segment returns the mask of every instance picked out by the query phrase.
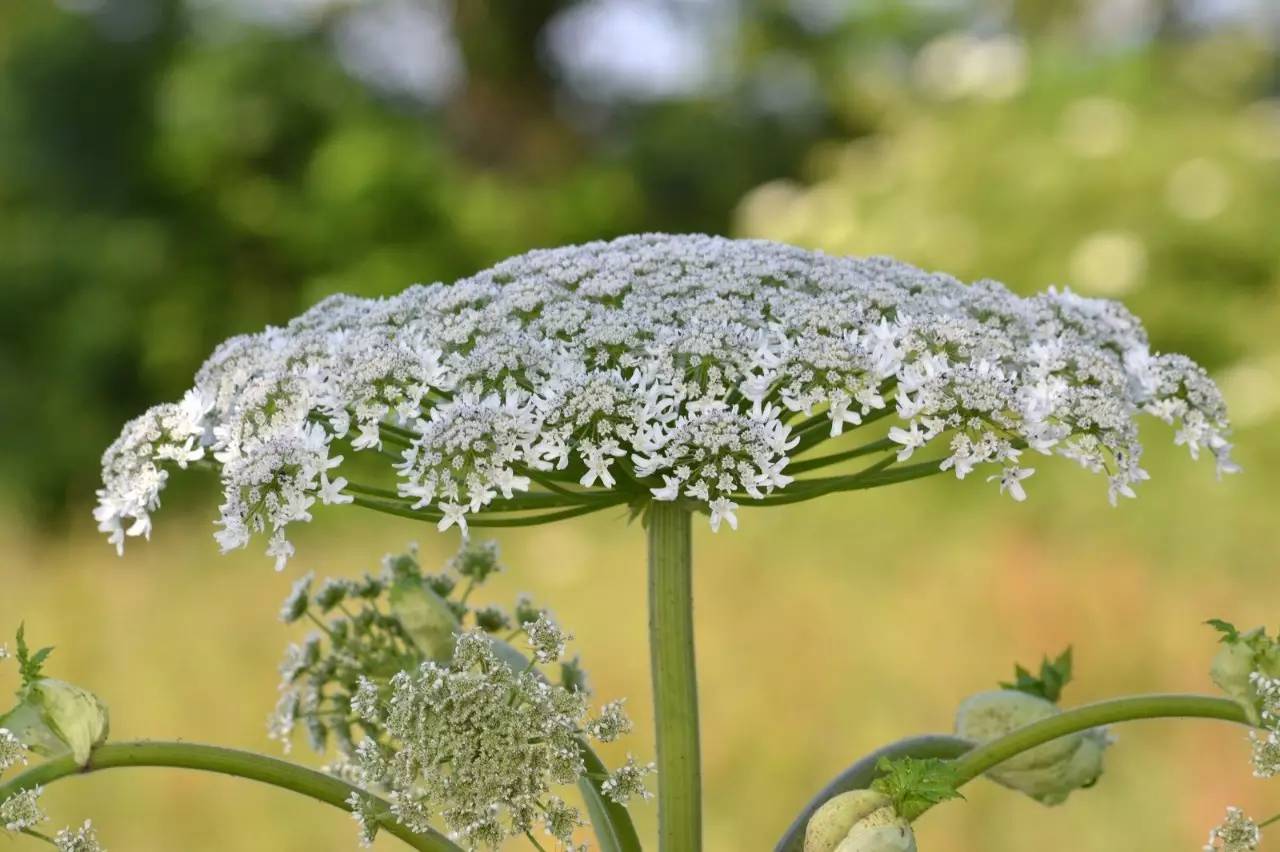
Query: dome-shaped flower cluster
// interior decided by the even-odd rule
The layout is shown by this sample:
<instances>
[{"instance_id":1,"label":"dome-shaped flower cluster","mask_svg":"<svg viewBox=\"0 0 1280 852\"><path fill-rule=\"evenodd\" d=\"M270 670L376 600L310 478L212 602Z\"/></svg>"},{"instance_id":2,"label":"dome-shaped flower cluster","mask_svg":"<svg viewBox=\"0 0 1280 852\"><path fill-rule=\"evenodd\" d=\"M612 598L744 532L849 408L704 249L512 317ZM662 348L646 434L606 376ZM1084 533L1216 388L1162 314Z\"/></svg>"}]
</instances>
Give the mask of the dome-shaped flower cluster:
<instances>
[{"instance_id":1,"label":"dome-shaped flower cluster","mask_svg":"<svg viewBox=\"0 0 1280 852\"><path fill-rule=\"evenodd\" d=\"M1119 304L1059 291L1022 299L992 280L968 285L885 258L839 258L773 243L694 236L647 235L521 255L458 283L417 286L386 299L328 298L286 326L228 340L211 356L182 402L157 407L128 425L106 454L97 520L116 544L147 531L169 468L211 463L219 467L225 494L217 537L225 549L243 545L256 532L270 535L269 552L282 561L292 552L283 530L320 503L350 502L450 525L553 518L650 500L684 500L708 510L712 525L735 524L739 504L787 502L949 470L962 478L979 466L991 468L1002 489L1022 500L1028 453L1061 455L1109 476L1112 501L1143 478L1135 417L1145 412L1177 427L1177 442L1213 453L1220 470L1232 470L1222 398L1202 369L1182 355L1152 353L1140 323ZM815 457L814 450L859 426L888 417L876 440ZM877 460L857 474L804 479L802 473L864 456ZM365 467L384 480L366 485L348 481L356 454L384 463Z\"/></svg>"}]
</instances>

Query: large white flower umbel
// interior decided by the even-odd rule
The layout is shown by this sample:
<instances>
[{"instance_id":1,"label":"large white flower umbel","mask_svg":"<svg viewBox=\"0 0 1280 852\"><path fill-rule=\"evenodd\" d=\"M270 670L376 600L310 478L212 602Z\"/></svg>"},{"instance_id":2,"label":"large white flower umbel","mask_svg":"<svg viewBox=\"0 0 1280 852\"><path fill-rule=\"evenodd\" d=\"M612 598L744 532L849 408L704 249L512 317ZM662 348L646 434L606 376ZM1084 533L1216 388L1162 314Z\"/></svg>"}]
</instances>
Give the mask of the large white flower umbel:
<instances>
[{"instance_id":1,"label":"large white flower umbel","mask_svg":"<svg viewBox=\"0 0 1280 852\"><path fill-rule=\"evenodd\" d=\"M1144 412L1173 425L1193 456L1207 448L1221 471L1233 470L1221 395L1200 367L1181 355L1152 354L1140 323L1116 302L1083 298L1065 290L1022 299L991 280L968 285L888 259L837 258L774 243L693 236L648 235L521 255L459 283L416 286L386 300L332 296L286 326L228 340L214 353L181 403L159 405L129 424L106 454L96 519L115 544L147 533L170 467L214 464L225 488L217 538L224 548L243 546L254 533L266 533L278 567L293 553L284 531L291 522L308 520L314 502L354 504L450 526L535 524L625 504L649 516L662 839L672 850L697 848L697 736L688 605L688 514L705 510L713 528L736 525L739 506L787 503L953 471L959 479L984 466L1002 490L1021 501L1032 455L1060 455L1108 476L1112 501L1143 479L1136 420Z\"/></svg>"},{"instance_id":2,"label":"large white flower umbel","mask_svg":"<svg viewBox=\"0 0 1280 852\"><path fill-rule=\"evenodd\" d=\"M952 470L961 478L979 466L993 467L1001 488L1021 500L1028 454L1061 455L1109 476L1112 499L1143 478L1135 417L1146 412L1174 425L1193 455L1207 446L1223 470L1231 469L1223 404L1203 370L1183 356L1152 354L1140 323L1118 303L1058 291L1023 299L991 280L969 285L888 259L837 258L778 244L697 236L648 235L522 255L457 283L416 286L390 299L328 298L288 325L228 340L208 360L183 402L156 407L130 423L106 453L97 519L114 543L147 533L168 471L211 456L220 468L225 491L217 537L225 549L245 544L252 533L266 531L281 565L291 550L282 532L289 523L308 519L313 502L356 502L462 526L519 512L601 508L620 502L691 500L710 512L712 526L736 525L739 504L799 499L846 488L856 477L805 479L800 474L861 455L889 454L861 484L898 481L909 458L912 472ZM354 485L333 471L351 450L379 457L394 480L386 489ZM859 424L895 417L886 439L817 459L811 451ZM942 450L921 467L917 455L937 444Z\"/></svg>"}]
</instances>

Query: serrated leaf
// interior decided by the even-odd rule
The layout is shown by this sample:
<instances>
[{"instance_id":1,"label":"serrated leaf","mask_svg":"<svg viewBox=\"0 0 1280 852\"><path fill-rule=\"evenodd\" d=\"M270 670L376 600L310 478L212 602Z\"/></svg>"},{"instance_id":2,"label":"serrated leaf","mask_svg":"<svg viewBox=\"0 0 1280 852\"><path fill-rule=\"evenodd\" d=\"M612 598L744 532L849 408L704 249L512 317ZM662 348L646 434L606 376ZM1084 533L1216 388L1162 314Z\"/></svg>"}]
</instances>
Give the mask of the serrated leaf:
<instances>
[{"instance_id":1,"label":"serrated leaf","mask_svg":"<svg viewBox=\"0 0 1280 852\"><path fill-rule=\"evenodd\" d=\"M1221 635L1220 642L1225 643L1233 643L1239 641L1240 637L1239 630L1231 623L1221 619L1214 618L1208 620L1204 623L1218 631Z\"/></svg>"},{"instance_id":2,"label":"serrated leaf","mask_svg":"<svg viewBox=\"0 0 1280 852\"><path fill-rule=\"evenodd\" d=\"M1035 675L1020 665L1015 665L1015 679L1011 682L1002 682L998 685L1003 689L1018 691L1048 700L1055 703L1059 700L1063 689L1073 678L1073 648L1069 646L1052 661L1046 656L1042 658L1039 674Z\"/></svg>"},{"instance_id":3,"label":"serrated leaf","mask_svg":"<svg viewBox=\"0 0 1280 852\"><path fill-rule=\"evenodd\" d=\"M31 653L25 638L25 624L20 624L16 636L16 656L23 685L25 687L39 679L41 675L43 665L54 649L50 646L41 648L33 653Z\"/></svg>"},{"instance_id":4,"label":"serrated leaf","mask_svg":"<svg viewBox=\"0 0 1280 852\"><path fill-rule=\"evenodd\" d=\"M875 765L882 775L871 784L871 788L889 797L899 815L910 819L937 803L948 800L963 797L958 790L958 780L954 766L951 762L936 758L919 759L910 757L895 759L883 757Z\"/></svg>"}]
</instances>

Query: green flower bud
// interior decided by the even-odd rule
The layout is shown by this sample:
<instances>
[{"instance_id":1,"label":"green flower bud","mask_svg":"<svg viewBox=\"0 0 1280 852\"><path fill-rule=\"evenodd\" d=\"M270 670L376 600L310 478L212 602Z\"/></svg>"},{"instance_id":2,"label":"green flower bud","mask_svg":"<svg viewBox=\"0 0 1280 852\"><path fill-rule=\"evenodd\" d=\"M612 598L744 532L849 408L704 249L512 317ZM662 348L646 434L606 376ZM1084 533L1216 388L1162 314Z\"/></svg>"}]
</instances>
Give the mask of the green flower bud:
<instances>
[{"instance_id":1,"label":"green flower bud","mask_svg":"<svg viewBox=\"0 0 1280 852\"><path fill-rule=\"evenodd\" d=\"M916 848L913 832L908 822L896 813L888 796L874 790L853 790L833 797L823 804L811 817L806 828L804 852L915 852Z\"/></svg>"},{"instance_id":2,"label":"green flower bud","mask_svg":"<svg viewBox=\"0 0 1280 852\"><path fill-rule=\"evenodd\" d=\"M476 625L488 633L494 633L511 629L511 620L505 613L496 607L489 606L476 610L475 615Z\"/></svg>"},{"instance_id":3,"label":"green flower bud","mask_svg":"<svg viewBox=\"0 0 1280 852\"><path fill-rule=\"evenodd\" d=\"M396 581L391 587L389 597L391 610L420 651L429 659L439 661L449 660L452 656L460 624L457 617L446 601L434 592L420 579L405 577Z\"/></svg>"},{"instance_id":4,"label":"green flower bud","mask_svg":"<svg viewBox=\"0 0 1280 852\"><path fill-rule=\"evenodd\" d=\"M1004 786L1020 791L1046 805L1055 805L1064 801L1073 790L1091 787L1102 773L1103 752L1110 742L1104 730L1096 729L1059 738L1017 755L988 771L987 777ZM980 744L996 739L1028 724L1057 715L1061 712L1055 704L1043 698L1012 690L978 693L962 703L956 716L956 733Z\"/></svg>"},{"instance_id":5,"label":"green flower bud","mask_svg":"<svg viewBox=\"0 0 1280 852\"><path fill-rule=\"evenodd\" d=\"M34 753L48 757L53 757L70 752L78 765L85 765L93 748L106 740L109 729L109 713L106 705L92 693L67 682L50 678L41 678L30 683L20 694L20 704L0 719L0 726L8 729Z\"/></svg>"}]
</instances>

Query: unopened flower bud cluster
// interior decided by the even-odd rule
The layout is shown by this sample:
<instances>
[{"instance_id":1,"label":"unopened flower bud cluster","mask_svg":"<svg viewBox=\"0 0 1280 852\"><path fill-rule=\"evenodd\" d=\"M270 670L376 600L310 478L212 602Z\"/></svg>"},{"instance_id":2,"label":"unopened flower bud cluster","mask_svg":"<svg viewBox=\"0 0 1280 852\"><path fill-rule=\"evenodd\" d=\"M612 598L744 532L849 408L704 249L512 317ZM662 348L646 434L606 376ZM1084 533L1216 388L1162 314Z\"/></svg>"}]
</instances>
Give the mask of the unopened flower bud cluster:
<instances>
[{"instance_id":1,"label":"unopened flower bud cluster","mask_svg":"<svg viewBox=\"0 0 1280 852\"><path fill-rule=\"evenodd\" d=\"M224 495L216 538L228 549L262 533L280 565L293 553L285 528L310 519L313 506L365 499L336 469L354 452L382 459L387 479L377 498L448 528L485 513L519 507L526 491L552 497L576 488L620 496L622 502L687 500L709 511L712 526L737 523L736 508L786 488L804 488L789 469L795 455L886 415L896 463L928 463L964 477L982 466L1014 499L1022 499L1031 455L1059 455L1108 477L1113 501L1147 476L1139 464L1138 415L1147 413L1176 427L1176 443L1213 455L1220 471L1233 470L1223 400L1203 370L1183 355L1153 353L1139 321L1119 304L1058 290L1023 299L992 280L969 285L886 258L839 258L774 243L693 236L646 235L521 255L457 283L420 285L386 299L329 298L285 326L228 340L214 352L181 402L157 406L127 426L105 454L96 520L119 547L127 536L147 535L169 471L199 462L219 467Z\"/></svg>"},{"instance_id":2,"label":"unopened flower bud cluster","mask_svg":"<svg viewBox=\"0 0 1280 852\"><path fill-rule=\"evenodd\" d=\"M418 832L438 821L467 848L492 848L524 832L546 834L568 849L583 820L577 809L556 794L559 787L576 783L586 771L581 752L587 742L611 742L632 730L620 700L590 714L584 677L576 662L563 657L570 637L548 614L522 597L510 614L492 606L472 607L465 600L473 589L501 568L494 545L468 541L440 574L424 575L414 552L386 558L381 574L356 581L327 581L317 589L309 576L298 582L280 612L285 621L314 620L323 629L287 651L281 668L283 697L269 725L273 736L288 742L296 725L304 722L314 748L322 749L331 738L339 748L331 772L387 798L391 811L379 812L375 798L358 794L349 803L364 840L371 842L380 824L391 818ZM442 603L451 632L447 655L435 655L415 643L423 636L405 588ZM649 796L643 778L654 770L631 759L599 782L603 794L620 803ZM540 667L559 668L561 684L554 684ZM523 636L526 655L505 640Z\"/></svg>"}]
</instances>

